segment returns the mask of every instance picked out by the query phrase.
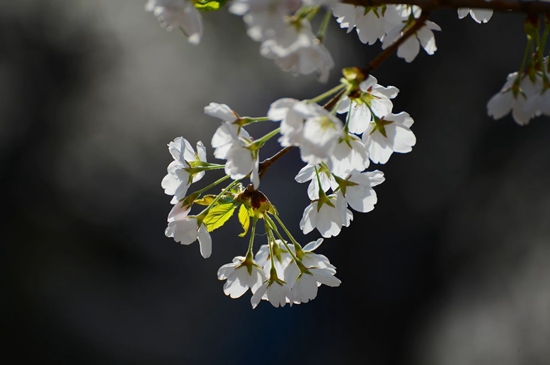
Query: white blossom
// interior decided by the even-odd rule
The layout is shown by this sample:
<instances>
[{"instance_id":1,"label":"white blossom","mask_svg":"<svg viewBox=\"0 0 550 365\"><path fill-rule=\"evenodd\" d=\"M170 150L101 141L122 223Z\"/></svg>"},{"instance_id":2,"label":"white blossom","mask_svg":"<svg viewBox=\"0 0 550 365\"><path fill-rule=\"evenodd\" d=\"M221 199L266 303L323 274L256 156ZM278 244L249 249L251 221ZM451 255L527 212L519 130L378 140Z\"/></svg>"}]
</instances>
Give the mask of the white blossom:
<instances>
[{"instance_id":1,"label":"white blossom","mask_svg":"<svg viewBox=\"0 0 550 365\"><path fill-rule=\"evenodd\" d=\"M340 191L337 193L326 196L327 202L320 200L313 201L304 211L303 216L300 222L300 227L305 235L316 228L320 232L323 237L327 238L332 236L336 236L340 233L342 225L348 227L353 217L353 213L346 208L347 204Z\"/></svg>"},{"instance_id":2,"label":"white blossom","mask_svg":"<svg viewBox=\"0 0 550 365\"><path fill-rule=\"evenodd\" d=\"M342 194L350 207L356 211L364 213L372 211L377 201L377 195L373 188L385 181L384 174L377 170L373 171L361 172L353 171L342 183L346 192Z\"/></svg>"},{"instance_id":3,"label":"white blossom","mask_svg":"<svg viewBox=\"0 0 550 365\"><path fill-rule=\"evenodd\" d=\"M196 162L206 162L206 149L202 142L199 141L196 146L197 150L196 152L188 141L182 137L178 137L168 144L169 151L174 159L169 165L167 169L168 174L162 180L161 185L167 195L173 195L172 205L184 198L190 184L199 181L204 175L204 171L192 174L189 171L191 167L189 163Z\"/></svg>"},{"instance_id":4,"label":"white blossom","mask_svg":"<svg viewBox=\"0 0 550 365\"><path fill-rule=\"evenodd\" d=\"M233 123L238 117L227 105L212 103L205 108L205 113L219 118L225 120L216 131L211 142L213 149L215 147L214 156L219 159L226 159L225 171L233 180L241 179L250 174L250 178L256 190L259 186L260 181L258 172L259 166L259 153L249 148L252 142L249 134L241 127Z\"/></svg>"},{"instance_id":5,"label":"white blossom","mask_svg":"<svg viewBox=\"0 0 550 365\"><path fill-rule=\"evenodd\" d=\"M502 89L490 99L487 105L488 115L493 117L496 120L500 119L511 111L513 119L520 125L525 125L529 123L530 119L541 113L541 109L549 111L550 107L546 101L549 95L544 96L541 100L535 100L541 97L543 86L542 78L537 76L533 82L528 75L523 74L519 82L517 82L518 74L517 72L508 75L507 80ZM547 90L544 94L548 94Z\"/></svg>"},{"instance_id":6,"label":"white blossom","mask_svg":"<svg viewBox=\"0 0 550 365\"><path fill-rule=\"evenodd\" d=\"M323 192L327 192L331 188L336 189L338 185L337 184L332 175L328 170L322 167L308 164L299 171L295 178L298 183L304 183L310 181L307 191L308 195L311 200L315 200L319 199L319 191L321 188ZM317 168L319 179L317 179L316 168ZM321 184L319 187L319 180Z\"/></svg>"},{"instance_id":7,"label":"white blossom","mask_svg":"<svg viewBox=\"0 0 550 365\"><path fill-rule=\"evenodd\" d=\"M348 4L339 3L333 7L333 13L339 23L341 28L347 28L348 34L355 27L359 38L362 43L372 45L379 39L383 39L385 32L385 24L384 17L382 13L382 7L370 7L356 6Z\"/></svg>"},{"instance_id":8,"label":"white blossom","mask_svg":"<svg viewBox=\"0 0 550 365\"><path fill-rule=\"evenodd\" d=\"M238 256L233 259L231 263L226 264L220 267L217 274L219 280L226 280L226 282L223 289L225 294L233 298L240 298L249 288L253 295L266 279L262 268L253 259L249 264L244 256Z\"/></svg>"},{"instance_id":9,"label":"white blossom","mask_svg":"<svg viewBox=\"0 0 550 365\"><path fill-rule=\"evenodd\" d=\"M349 131L356 134L362 134L368 127L373 118L373 113L379 118L384 117L392 111L393 105L390 99L395 98L400 90L393 86L384 87L376 83L377 79L370 74L367 79L360 83L360 88L356 93L349 96L345 96L342 100L338 109L338 113L350 113L349 117L348 128Z\"/></svg>"},{"instance_id":10,"label":"white blossom","mask_svg":"<svg viewBox=\"0 0 550 365\"><path fill-rule=\"evenodd\" d=\"M175 241L180 243L183 245L189 245L198 239L201 255L205 258L211 257L212 249L212 244L211 237L205 225L197 221L196 217L191 217L184 213L170 220L166 229L165 232L166 237L173 237Z\"/></svg>"},{"instance_id":11,"label":"white blossom","mask_svg":"<svg viewBox=\"0 0 550 365\"><path fill-rule=\"evenodd\" d=\"M420 45L423 47L427 54L433 55L437 49L435 42L435 37L432 30L440 31L441 29L438 25L430 21L426 21L424 26L423 26L399 46L397 52L397 56L405 59L406 62L412 62L419 53ZM382 46L383 50L387 48L404 34L402 25L398 25L391 31L387 35L384 39Z\"/></svg>"},{"instance_id":12,"label":"white blossom","mask_svg":"<svg viewBox=\"0 0 550 365\"><path fill-rule=\"evenodd\" d=\"M388 161L393 152L404 153L410 152L416 143L416 138L414 134L410 129L414 121L405 111L397 114L391 113L380 119L370 123L368 128L363 135L362 139L367 148L370 160L375 163L384 164Z\"/></svg>"},{"instance_id":13,"label":"white blossom","mask_svg":"<svg viewBox=\"0 0 550 365\"><path fill-rule=\"evenodd\" d=\"M458 11L458 15L459 19L463 19L465 17L469 14L470 14L473 20L480 24L483 23L487 23L491 18L493 14L493 10L489 9L476 9L464 8L460 8L456 11Z\"/></svg>"},{"instance_id":14,"label":"white blossom","mask_svg":"<svg viewBox=\"0 0 550 365\"><path fill-rule=\"evenodd\" d=\"M321 82L327 82L330 69L335 65L329 52L319 41L313 33L311 29L311 25L307 19L302 19L297 23L290 22L281 29L271 38L264 41L260 48L260 54L265 57L270 59L274 59L276 64L282 69L286 71L291 71L295 74L302 74L306 75L317 72Z\"/></svg>"},{"instance_id":15,"label":"white blossom","mask_svg":"<svg viewBox=\"0 0 550 365\"><path fill-rule=\"evenodd\" d=\"M200 13L194 6L193 1L185 0L148 0L145 6L145 10L153 13L167 30L171 30L173 28L180 28L188 38L188 41L192 44L198 44L201 40L203 31L202 20Z\"/></svg>"},{"instance_id":16,"label":"white blossom","mask_svg":"<svg viewBox=\"0 0 550 365\"><path fill-rule=\"evenodd\" d=\"M330 158L328 166L331 172L340 177L344 177L349 173L354 170L362 171L369 166L369 159L365 145L359 137L351 134L347 134L339 140Z\"/></svg>"}]
</instances>

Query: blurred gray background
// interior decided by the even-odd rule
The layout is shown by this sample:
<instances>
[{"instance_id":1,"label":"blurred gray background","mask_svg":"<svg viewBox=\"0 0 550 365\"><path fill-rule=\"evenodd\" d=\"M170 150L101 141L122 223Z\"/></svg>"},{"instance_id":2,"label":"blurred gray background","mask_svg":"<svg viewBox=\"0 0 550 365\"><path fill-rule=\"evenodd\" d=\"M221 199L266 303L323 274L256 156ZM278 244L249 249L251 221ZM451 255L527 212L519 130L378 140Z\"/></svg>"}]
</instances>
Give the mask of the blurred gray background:
<instances>
[{"instance_id":1,"label":"blurred gray background","mask_svg":"<svg viewBox=\"0 0 550 365\"><path fill-rule=\"evenodd\" d=\"M7 268L5 301L8 359L12 351L18 363L123 364L408 364L437 365L474 364L550 364L550 119L540 116L527 127L518 127L509 116L497 122L486 116L486 101L502 87L507 74L518 69L525 45L522 15L496 14L487 25L478 25L469 18L459 21L454 11L438 11L432 17L444 30L436 35L438 50L434 56L420 55L411 65L393 56L374 73L382 85L394 85L402 91L394 101L395 111L407 110L415 120L416 146L409 155L393 155L387 165L377 167L386 174L386 182L377 188L379 203L371 214L355 214L353 223L336 238L326 240L319 250L337 266L340 288L320 287L318 298L307 304L276 309L265 301L252 311L248 293L237 301L224 296L216 269L246 251L247 240L236 237L241 230L235 219L213 234L213 256L202 260L196 243L184 247L163 236L170 199L159 186L171 158L165 145L178 136L206 143L211 161L210 138L220 122L203 114L203 107L211 102L226 103L242 115L263 116L273 101L281 97L310 98L337 84L342 66L365 66L380 50L380 45L366 46L331 22L326 43L337 64L327 85L319 84L314 77L294 77L258 55L259 45L246 36L243 21L225 10L204 15L205 35L200 46L189 45L180 31L165 32L152 14L144 12L144 1L26 1L5 3L0 16L0 183L3 215L1 235ZM316 231L303 238L298 223L307 202L306 187L292 180L303 164L295 150L273 165L260 188L270 198L291 230L304 244L319 237ZM251 134L259 137L274 125L250 127ZM201 188L221 175L212 172L196 186ZM277 143L269 143L262 158L277 151Z\"/></svg>"}]
</instances>

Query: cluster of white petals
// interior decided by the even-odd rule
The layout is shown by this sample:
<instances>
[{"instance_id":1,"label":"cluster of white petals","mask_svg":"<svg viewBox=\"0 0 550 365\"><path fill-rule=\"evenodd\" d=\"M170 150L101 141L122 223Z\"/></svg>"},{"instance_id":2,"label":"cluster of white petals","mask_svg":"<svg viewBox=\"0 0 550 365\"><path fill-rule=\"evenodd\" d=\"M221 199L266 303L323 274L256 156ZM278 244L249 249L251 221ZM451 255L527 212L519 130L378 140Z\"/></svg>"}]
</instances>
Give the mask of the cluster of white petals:
<instances>
[{"instance_id":1,"label":"cluster of white petals","mask_svg":"<svg viewBox=\"0 0 550 365\"><path fill-rule=\"evenodd\" d=\"M550 84L548 75L546 71L548 66L548 59L545 59L544 64L543 71L519 74L516 72L509 74L505 83L501 90L490 99L487 105L488 114L496 120L500 119L511 112L513 118L518 125L527 125L531 119L542 114L550 116Z\"/></svg>"},{"instance_id":2,"label":"cluster of white petals","mask_svg":"<svg viewBox=\"0 0 550 365\"><path fill-rule=\"evenodd\" d=\"M215 147L214 156L219 159L226 159L225 171L233 180L241 179L250 174L251 181L256 189L259 187L260 182L258 174L259 160L259 154L251 150L252 139L245 129L233 123L239 118L226 104L210 103L210 105L204 108L205 113L218 118L223 121L221 125L217 130L214 135L211 142L213 149Z\"/></svg>"},{"instance_id":3,"label":"cluster of white petals","mask_svg":"<svg viewBox=\"0 0 550 365\"><path fill-rule=\"evenodd\" d=\"M324 285L335 287L339 286L341 281L335 277L336 269L325 256L313 252L321 245L324 239L319 239L299 248L299 254L293 245L286 246L279 240L271 243L271 248L267 245L262 245L256 254L254 259L247 259L241 256L235 257L231 263L222 266L218 271L218 280L226 280L224 287L224 293L232 298L239 298L250 289L252 294L251 301L253 309L263 300L269 301L274 307L305 303L316 298L319 286ZM276 252L272 258L271 252ZM299 260L298 264L295 258Z\"/></svg>"},{"instance_id":4,"label":"cluster of white petals","mask_svg":"<svg viewBox=\"0 0 550 365\"><path fill-rule=\"evenodd\" d=\"M309 20L305 18L293 18L292 15L299 9L302 2L298 0L234 0L229 10L233 14L242 16L248 28L247 33L254 40L262 43L260 47L260 54L267 58L273 59L280 68L286 71L291 71L295 74L307 74L318 73L320 81L324 82L328 79L329 71L334 65L334 61L328 51L313 32ZM336 1L310 1L303 1L303 5L318 6L332 6Z\"/></svg>"},{"instance_id":5,"label":"cluster of white petals","mask_svg":"<svg viewBox=\"0 0 550 365\"><path fill-rule=\"evenodd\" d=\"M210 232L219 228L236 215L243 229L240 238L250 234L250 242L245 256L238 256L218 269L217 278L225 281L223 291L230 298L240 298L250 289L252 308L265 299L276 307L305 303L315 298L321 285L336 287L342 282L335 276L336 270L327 257L313 252L324 242L322 237L301 247L287 229L274 205L259 189L260 179L271 165L293 147L297 148L305 165L294 178L299 183L308 183L307 192L310 201L304 210L299 226L304 235L316 230L324 238L335 237L354 220L354 213L372 212L379 199L374 188L386 181L382 171L367 169L373 165L386 164L394 153L409 153L416 144L416 137L411 128L415 122L407 112L396 112L392 101L400 92L395 86L381 86L371 73L394 51L407 62L413 62L422 47L429 56L437 51L434 32L442 29L428 19L419 6L410 5L357 6L343 3L339 0L232 0L228 11L243 18L249 37L260 44L260 54L274 61L282 70L304 75L317 74L320 82L326 82L335 63L323 43L329 20L333 19L349 33L355 30L361 43L372 45L379 41L384 51L365 69L345 67L340 85L310 100L282 98L271 103L266 117L241 117L226 104L211 103L203 109L206 114L221 120L211 140L214 158L225 161L224 165L207 162L205 145L199 141L195 148L182 136L167 144L172 159L160 184L173 203L164 234L185 246L198 240L201 257L208 258L213 253ZM528 17L524 29L529 39L520 72L510 73L503 87L487 104L488 114L497 120L510 113L518 124L525 125L537 115L550 115L550 85L548 57L544 58L544 47L550 28L547 23L541 38L541 26L535 17ZM154 14L166 29L180 28L192 44L198 44L202 36L202 19L199 11L216 10L224 5L226 1L168 0L146 0L145 9ZM457 10L460 19L470 15L478 23L487 23L492 16L492 10L463 8ZM225 176L189 194L189 187L203 178L205 171L224 169ZM256 140L243 128L257 122L274 122L277 127ZM282 150L260 163L260 149L276 135ZM261 246L254 256L256 223L263 221L268 244ZM321 9L326 15L315 34L310 22ZM232 178L217 195L205 192ZM204 205L201 213L191 215L191 208ZM323 107L317 103L332 97ZM250 184L246 186L240 181L250 178Z\"/></svg>"},{"instance_id":6,"label":"cluster of white petals","mask_svg":"<svg viewBox=\"0 0 550 365\"><path fill-rule=\"evenodd\" d=\"M348 34L355 28L359 38L362 43L372 45L379 39L382 43L382 48L387 48L403 35L404 30L407 29L412 19L417 19L421 14L421 10L418 6L400 5L392 5L373 7L366 7L340 3L333 7L333 13L339 23L341 28L347 28ZM434 54L437 48L435 44L435 38L432 30L441 30L438 25L430 21L426 21L425 25L398 47L397 56L403 58L408 62L412 62L419 52L420 46L430 55Z\"/></svg>"},{"instance_id":7,"label":"cluster of white petals","mask_svg":"<svg viewBox=\"0 0 550 365\"><path fill-rule=\"evenodd\" d=\"M175 28L180 28L188 38L188 41L192 44L198 44L202 38L203 28L201 15L194 5L194 2L190 0L148 0L145 6L146 11L151 12L158 18L161 23L168 30Z\"/></svg>"}]
</instances>

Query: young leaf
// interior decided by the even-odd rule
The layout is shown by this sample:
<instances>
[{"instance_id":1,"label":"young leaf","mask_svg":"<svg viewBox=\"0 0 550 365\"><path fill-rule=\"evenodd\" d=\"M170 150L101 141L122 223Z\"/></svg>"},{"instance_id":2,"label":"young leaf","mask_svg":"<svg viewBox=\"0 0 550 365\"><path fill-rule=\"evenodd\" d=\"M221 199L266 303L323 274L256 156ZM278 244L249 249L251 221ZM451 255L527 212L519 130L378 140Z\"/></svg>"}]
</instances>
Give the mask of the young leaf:
<instances>
[{"instance_id":1,"label":"young leaf","mask_svg":"<svg viewBox=\"0 0 550 365\"><path fill-rule=\"evenodd\" d=\"M250 226L250 217L251 217L249 208L248 208L243 204L241 204L239 209L238 216L239 221L241 224L243 228L244 232L243 232L238 236L240 237L244 237L247 233L248 230Z\"/></svg>"},{"instance_id":2,"label":"young leaf","mask_svg":"<svg viewBox=\"0 0 550 365\"><path fill-rule=\"evenodd\" d=\"M209 210L203 221L208 231L211 232L216 229L224 225L227 220L232 216L236 208L236 206L232 203L226 203L217 205Z\"/></svg>"}]
</instances>

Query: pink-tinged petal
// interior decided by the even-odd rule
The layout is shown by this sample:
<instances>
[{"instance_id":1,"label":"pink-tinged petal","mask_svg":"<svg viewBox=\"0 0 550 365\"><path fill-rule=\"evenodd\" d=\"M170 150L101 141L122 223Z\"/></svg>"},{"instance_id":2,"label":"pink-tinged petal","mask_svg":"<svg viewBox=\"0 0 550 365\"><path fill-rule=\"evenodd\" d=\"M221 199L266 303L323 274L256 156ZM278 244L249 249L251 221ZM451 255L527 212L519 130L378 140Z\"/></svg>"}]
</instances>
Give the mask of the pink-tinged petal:
<instances>
[{"instance_id":1,"label":"pink-tinged petal","mask_svg":"<svg viewBox=\"0 0 550 365\"><path fill-rule=\"evenodd\" d=\"M167 218L168 222L174 221L181 220L185 219L188 215L190 211L191 207L189 206L183 206L183 204L178 202L179 203L175 204L169 213Z\"/></svg>"}]
</instances>

